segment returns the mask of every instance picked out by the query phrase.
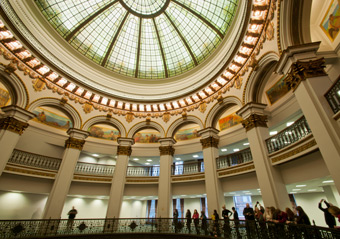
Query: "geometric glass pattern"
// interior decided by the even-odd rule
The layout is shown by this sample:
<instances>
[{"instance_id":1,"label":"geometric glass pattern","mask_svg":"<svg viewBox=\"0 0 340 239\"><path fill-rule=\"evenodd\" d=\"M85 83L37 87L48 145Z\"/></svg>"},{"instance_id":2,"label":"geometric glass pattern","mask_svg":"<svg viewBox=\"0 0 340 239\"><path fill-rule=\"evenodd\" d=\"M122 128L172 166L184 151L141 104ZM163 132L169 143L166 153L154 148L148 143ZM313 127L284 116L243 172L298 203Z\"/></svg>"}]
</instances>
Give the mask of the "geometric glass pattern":
<instances>
[{"instance_id":1,"label":"geometric glass pattern","mask_svg":"<svg viewBox=\"0 0 340 239\"><path fill-rule=\"evenodd\" d=\"M37 6L48 21L64 39L83 55L98 64L120 74L131 77L143 79L160 79L176 76L192 69L209 57L222 41L228 30L235 16L239 0L152 0L34 0Z\"/></svg>"}]
</instances>

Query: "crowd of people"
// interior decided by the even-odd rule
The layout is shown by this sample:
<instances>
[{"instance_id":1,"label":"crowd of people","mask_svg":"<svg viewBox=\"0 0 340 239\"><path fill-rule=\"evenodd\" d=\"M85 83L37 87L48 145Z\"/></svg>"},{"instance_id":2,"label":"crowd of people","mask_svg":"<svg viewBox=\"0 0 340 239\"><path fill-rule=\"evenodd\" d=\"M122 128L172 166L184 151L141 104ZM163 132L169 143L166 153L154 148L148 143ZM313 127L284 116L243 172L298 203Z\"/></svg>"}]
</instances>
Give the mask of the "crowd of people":
<instances>
[{"instance_id":1,"label":"crowd of people","mask_svg":"<svg viewBox=\"0 0 340 239\"><path fill-rule=\"evenodd\" d=\"M266 230L275 230L277 234L283 228L284 224L297 225L299 224L304 225L311 225L311 222L308 216L301 206L297 206L292 208L287 208L283 211L274 207L263 207L258 201L253 209L248 202L243 210L243 215L245 219L245 226L249 239L251 234L255 231L255 222L258 222L263 232L267 233ZM204 235L210 235L217 237L221 237L221 227L225 236L231 233L230 219L233 219L234 225L237 235L240 235L239 228L240 222L237 210L233 206L231 211L224 206L222 208L222 217L221 219L216 209L210 218L212 222L208 226L208 219L204 211L199 214L196 208L193 213L188 209L185 215L187 230L191 233L192 220L197 234L203 231ZM329 228L340 228L340 227L336 227L336 218L340 223L340 209L323 199L319 203L318 208L324 212L325 221ZM173 214L175 230L176 234L181 227L177 226L180 224L178 217L178 210L174 208L174 214ZM222 219L224 223L220 224L218 221ZM325 207L322 206L324 202ZM269 221L268 225L265 224Z\"/></svg>"}]
</instances>

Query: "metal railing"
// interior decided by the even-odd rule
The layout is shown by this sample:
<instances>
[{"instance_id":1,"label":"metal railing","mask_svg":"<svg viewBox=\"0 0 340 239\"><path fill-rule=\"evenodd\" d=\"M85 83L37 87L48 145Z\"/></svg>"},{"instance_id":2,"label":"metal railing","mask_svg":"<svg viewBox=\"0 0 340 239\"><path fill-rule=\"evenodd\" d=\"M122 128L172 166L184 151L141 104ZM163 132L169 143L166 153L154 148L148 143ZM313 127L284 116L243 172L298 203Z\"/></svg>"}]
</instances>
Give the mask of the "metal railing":
<instances>
[{"instance_id":1,"label":"metal railing","mask_svg":"<svg viewBox=\"0 0 340 239\"><path fill-rule=\"evenodd\" d=\"M94 235L94 238L107 238L107 235L122 234L138 235L139 233L143 233L145 238L145 233L152 235L159 234L158 238L162 238L162 234L174 234L173 237L177 238L176 234L179 236L192 234L198 236L206 236L230 238L255 238L278 239L287 239L292 238L297 239L310 239L308 238L319 239L323 238L330 239L335 239L340 238L340 230L320 227L315 226L299 225L293 223L287 224L282 224L270 222L246 221L240 220L236 221L230 220L224 221L201 220L199 219L193 220L166 218L128 218L124 219L81 219L69 220L65 219L35 220L0 220L0 238L65 238L66 236L87 235Z\"/></svg>"},{"instance_id":2,"label":"metal railing","mask_svg":"<svg viewBox=\"0 0 340 239\"><path fill-rule=\"evenodd\" d=\"M180 164L172 165L172 175L180 175L193 174L197 173L204 172L204 162L202 161L195 161L197 162L192 162Z\"/></svg>"},{"instance_id":3,"label":"metal railing","mask_svg":"<svg viewBox=\"0 0 340 239\"><path fill-rule=\"evenodd\" d=\"M128 166L127 171L127 176L147 177L150 176L159 176L160 167L158 166Z\"/></svg>"},{"instance_id":4,"label":"metal railing","mask_svg":"<svg viewBox=\"0 0 340 239\"><path fill-rule=\"evenodd\" d=\"M78 162L75 169L75 173L81 174L85 174L103 176L112 176L116 165L93 164L91 163Z\"/></svg>"},{"instance_id":5,"label":"metal railing","mask_svg":"<svg viewBox=\"0 0 340 239\"><path fill-rule=\"evenodd\" d=\"M284 129L275 135L267 139L266 138L266 143L269 154L279 150L288 146L298 141L303 138L312 133L306 120L304 116L303 116L297 120L290 126Z\"/></svg>"},{"instance_id":6,"label":"metal railing","mask_svg":"<svg viewBox=\"0 0 340 239\"><path fill-rule=\"evenodd\" d=\"M329 104L334 114L335 114L340 111L340 76L337 80L327 92L326 91L325 97Z\"/></svg>"},{"instance_id":7,"label":"metal railing","mask_svg":"<svg viewBox=\"0 0 340 239\"><path fill-rule=\"evenodd\" d=\"M226 156L221 156L218 158L217 159L217 167L218 169L225 168L238 165L241 164L252 161L252 156L250 148L246 148L246 149L240 151L232 154L224 155Z\"/></svg>"},{"instance_id":8,"label":"metal railing","mask_svg":"<svg viewBox=\"0 0 340 239\"><path fill-rule=\"evenodd\" d=\"M9 160L10 163L18 164L28 166L46 169L53 170L58 170L60 166L61 162L61 160L57 158L54 158L40 155L27 152L18 150L14 150Z\"/></svg>"}]
</instances>

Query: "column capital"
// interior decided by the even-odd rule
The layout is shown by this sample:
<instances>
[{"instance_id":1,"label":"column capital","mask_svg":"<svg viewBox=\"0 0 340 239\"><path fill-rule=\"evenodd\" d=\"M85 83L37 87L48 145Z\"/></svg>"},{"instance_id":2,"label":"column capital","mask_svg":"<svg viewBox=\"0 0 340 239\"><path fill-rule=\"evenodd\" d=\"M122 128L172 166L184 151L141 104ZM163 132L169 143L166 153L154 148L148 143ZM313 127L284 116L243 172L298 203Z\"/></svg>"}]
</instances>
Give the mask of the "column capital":
<instances>
[{"instance_id":1,"label":"column capital","mask_svg":"<svg viewBox=\"0 0 340 239\"><path fill-rule=\"evenodd\" d=\"M81 139L70 137L65 141L65 148L70 148L75 149L82 150L84 145L86 141L83 139Z\"/></svg>"},{"instance_id":2,"label":"column capital","mask_svg":"<svg viewBox=\"0 0 340 239\"><path fill-rule=\"evenodd\" d=\"M265 108L268 106L265 104L253 102L248 102L250 103L245 104L242 108L237 111L236 114L240 116L244 119L248 118L249 117L254 114L261 115L265 115Z\"/></svg>"},{"instance_id":3,"label":"column capital","mask_svg":"<svg viewBox=\"0 0 340 239\"><path fill-rule=\"evenodd\" d=\"M117 155L123 155L130 156L132 152L132 148L131 147L134 143L134 139L130 138L120 137L117 139L119 146L118 144L117 151Z\"/></svg>"},{"instance_id":4,"label":"column capital","mask_svg":"<svg viewBox=\"0 0 340 239\"><path fill-rule=\"evenodd\" d=\"M212 137L219 138L218 133L221 132L213 127L207 127L207 128L200 130L197 132L200 137L201 135L201 139L202 138Z\"/></svg>"},{"instance_id":5,"label":"column capital","mask_svg":"<svg viewBox=\"0 0 340 239\"><path fill-rule=\"evenodd\" d=\"M251 115L245 119L241 122L244 128L248 131L256 127L263 127L267 128L267 117L266 115L253 114Z\"/></svg>"},{"instance_id":6,"label":"column capital","mask_svg":"<svg viewBox=\"0 0 340 239\"><path fill-rule=\"evenodd\" d=\"M7 117L11 117L17 120L24 122L28 122L28 121L36 116L35 114L22 108L18 106L13 105L9 105L2 108L1 109L5 114Z\"/></svg>"},{"instance_id":7,"label":"column capital","mask_svg":"<svg viewBox=\"0 0 340 239\"><path fill-rule=\"evenodd\" d=\"M132 146L135 142L133 138L119 137L118 136L117 141L120 146Z\"/></svg>"},{"instance_id":8,"label":"column capital","mask_svg":"<svg viewBox=\"0 0 340 239\"><path fill-rule=\"evenodd\" d=\"M175 152L175 148L174 150L173 146L160 146L159 148L161 157L163 155L169 155L173 156Z\"/></svg>"},{"instance_id":9,"label":"column capital","mask_svg":"<svg viewBox=\"0 0 340 239\"><path fill-rule=\"evenodd\" d=\"M300 83L308 78L310 78L322 76L327 76L327 74L324 69L326 67L325 64L325 60L324 58L320 58L318 59L306 61L300 61L300 60L292 64L292 65L287 77L284 80L285 84L287 84L288 88L294 90L298 87Z\"/></svg>"},{"instance_id":10,"label":"column capital","mask_svg":"<svg viewBox=\"0 0 340 239\"><path fill-rule=\"evenodd\" d=\"M178 142L174 139L170 137L166 137L168 138L161 138L157 141L162 145L160 146L172 146L176 143Z\"/></svg>"},{"instance_id":11,"label":"column capital","mask_svg":"<svg viewBox=\"0 0 340 239\"><path fill-rule=\"evenodd\" d=\"M24 131L29 125L28 123L18 120L13 117L8 117L4 118L1 118L0 121L0 130L7 130L15 133L21 135Z\"/></svg>"},{"instance_id":12,"label":"column capital","mask_svg":"<svg viewBox=\"0 0 340 239\"><path fill-rule=\"evenodd\" d=\"M78 140L84 140L89 136L89 132L74 128L71 128L67 130L67 134L71 137L70 138L80 139Z\"/></svg>"},{"instance_id":13,"label":"column capital","mask_svg":"<svg viewBox=\"0 0 340 239\"><path fill-rule=\"evenodd\" d=\"M213 148L218 148L219 140L219 138L216 138L212 136L211 136L204 138L200 140L203 149L210 148L215 147Z\"/></svg>"}]
</instances>

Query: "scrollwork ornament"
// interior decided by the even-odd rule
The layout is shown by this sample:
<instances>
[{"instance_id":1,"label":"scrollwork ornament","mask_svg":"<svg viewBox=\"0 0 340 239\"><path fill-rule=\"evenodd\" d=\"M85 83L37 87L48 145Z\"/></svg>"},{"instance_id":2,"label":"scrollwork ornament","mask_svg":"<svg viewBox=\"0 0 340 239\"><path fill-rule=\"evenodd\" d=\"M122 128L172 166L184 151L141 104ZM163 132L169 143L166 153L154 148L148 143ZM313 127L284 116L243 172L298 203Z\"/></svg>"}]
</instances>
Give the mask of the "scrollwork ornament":
<instances>
[{"instance_id":1,"label":"scrollwork ornament","mask_svg":"<svg viewBox=\"0 0 340 239\"><path fill-rule=\"evenodd\" d=\"M248 131L256 127L267 127L267 116L265 115L252 114L246 119L241 122L244 128Z\"/></svg>"},{"instance_id":2,"label":"scrollwork ornament","mask_svg":"<svg viewBox=\"0 0 340 239\"><path fill-rule=\"evenodd\" d=\"M130 156L132 152L131 146L118 146L117 153L117 155L123 155Z\"/></svg>"},{"instance_id":3,"label":"scrollwork ornament","mask_svg":"<svg viewBox=\"0 0 340 239\"><path fill-rule=\"evenodd\" d=\"M218 148L219 140L220 139L211 136L210 137L204 138L200 140L203 149L213 147Z\"/></svg>"},{"instance_id":4,"label":"scrollwork ornament","mask_svg":"<svg viewBox=\"0 0 340 239\"><path fill-rule=\"evenodd\" d=\"M2 129L10 131L19 134L20 136L29 125L28 123L20 121L12 117L8 117L0 119L0 127L1 131Z\"/></svg>"},{"instance_id":5,"label":"scrollwork ornament","mask_svg":"<svg viewBox=\"0 0 340 239\"><path fill-rule=\"evenodd\" d=\"M161 157L163 155L169 155L173 156L175 151L175 149L171 146L160 146L159 148Z\"/></svg>"},{"instance_id":6,"label":"scrollwork ornament","mask_svg":"<svg viewBox=\"0 0 340 239\"><path fill-rule=\"evenodd\" d=\"M78 139L70 137L71 138L68 138L65 142L65 148L70 148L75 149L82 150L85 143L85 140Z\"/></svg>"},{"instance_id":7,"label":"scrollwork ornament","mask_svg":"<svg viewBox=\"0 0 340 239\"><path fill-rule=\"evenodd\" d=\"M324 69L325 67L325 62L324 58L319 58L321 59L306 61L308 62L298 61L292 64L290 71L284 81L287 85L289 90L291 89L295 90L299 85L300 83L308 78L318 77L322 76L326 76L327 74Z\"/></svg>"}]
</instances>

